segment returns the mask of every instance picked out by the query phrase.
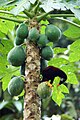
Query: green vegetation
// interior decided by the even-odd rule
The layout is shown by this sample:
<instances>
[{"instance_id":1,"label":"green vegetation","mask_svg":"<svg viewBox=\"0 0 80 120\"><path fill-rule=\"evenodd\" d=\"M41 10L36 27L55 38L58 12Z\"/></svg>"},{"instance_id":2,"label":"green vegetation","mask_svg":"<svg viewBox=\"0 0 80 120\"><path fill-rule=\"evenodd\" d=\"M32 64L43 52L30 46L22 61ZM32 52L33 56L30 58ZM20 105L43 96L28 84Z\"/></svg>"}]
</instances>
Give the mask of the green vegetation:
<instances>
[{"instance_id":1,"label":"green vegetation","mask_svg":"<svg viewBox=\"0 0 80 120\"><path fill-rule=\"evenodd\" d=\"M17 36L16 37L14 41L14 44L19 45L23 43L24 41L24 39Z\"/></svg>"},{"instance_id":2,"label":"green vegetation","mask_svg":"<svg viewBox=\"0 0 80 120\"><path fill-rule=\"evenodd\" d=\"M29 30L29 39L34 42L36 42L39 37L39 32L34 26L33 28Z\"/></svg>"},{"instance_id":3,"label":"green vegetation","mask_svg":"<svg viewBox=\"0 0 80 120\"><path fill-rule=\"evenodd\" d=\"M25 39L23 38L27 38L28 34L28 28L26 24L25 23L21 23L17 29L16 33L17 37Z\"/></svg>"},{"instance_id":4,"label":"green vegetation","mask_svg":"<svg viewBox=\"0 0 80 120\"><path fill-rule=\"evenodd\" d=\"M48 98L46 97L50 97L52 89L48 86L46 82L43 82L39 84L37 90L38 95L43 99Z\"/></svg>"},{"instance_id":5,"label":"green vegetation","mask_svg":"<svg viewBox=\"0 0 80 120\"><path fill-rule=\"evenodd\" d=\"M46 35L45 34L41 34L39 38L37 43L39 47L42 47L47 46L45 45L49 42Z\"/></svg>"},{"instance_id":6,"label":"green vegetation","mask_svg":"<svg viewBox=\"0 0 80 120\"><path fill-rule=\"evenodd\" d=\"M40 66L41 69L41 73L48 65L48 64L47 60L43 59L42 58L40 62L41 64L41 68Z\"/></svg>"},{"instance_id":7,"label":"green vegetation","mask_svg":"<svg viewBox=\"0 0 80 120\"><path fill-rule=\"evenodd\" d=\"M24 83L22 79L19 77L13 77L10 81L8 85L8 91L11 96L15 96L19 95L22 91L24 87Z\"/></svg>"},{"instance_id":8,"label":"green vegetation","mask_svg":"<svg viewBox=\"0 0 80 120\"><path fill-rule=\"evenodd\" d=\"M25 59L25 54L24 50L21 46L17 46L13 48L12 48L8 54L7 59L12 66L17 66L15 67L20 66L24 63Z\"/></svg>"},{"instance_id":9,"label":"green vegetation","mask_svg":"<svg viewBox=\"0 0 80 120\"><path fill-rule=\"evenodd\" d=\"M43 48L41 54L42 57L46 60L51 60L49 59L53 58L53 51L51 47L49 46L47 46Z\"/></svg>"},{"instance_id":10,"label":"green vegetation","mask_svg":"<svg viewBox=\"0 0 80 120\"><path fill-rule=\"evenodd\" d=\"M48 24L45 30L45 33L49 40L49 41L54 42L55 42L60 39L61 35L61 33L60 29L56 26L52 24L49 25Z\"/></svg>"}]
</instances>

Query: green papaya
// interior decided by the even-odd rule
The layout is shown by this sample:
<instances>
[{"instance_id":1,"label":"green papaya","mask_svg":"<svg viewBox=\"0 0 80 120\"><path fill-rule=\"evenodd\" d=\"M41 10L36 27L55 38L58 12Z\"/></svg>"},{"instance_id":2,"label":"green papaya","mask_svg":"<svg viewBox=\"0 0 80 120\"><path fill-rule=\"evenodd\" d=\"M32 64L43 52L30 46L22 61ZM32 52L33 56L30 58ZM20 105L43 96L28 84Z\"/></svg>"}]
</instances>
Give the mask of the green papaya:
<instances>
[{"instance_id":1,"label":"green papaya","mask_svg":"<svg viewBox=\"0 0 80 120\"><path fill-rule=\"evenodd\" d=\"M24 81L19 77L13 77L10 81L8 85L8 91L11 96L18 96L22 91L24 87Z\"/></svg>"},{"instance_id":2,"label":"green papaya","mask_svg":"<svg viewBox=\"0 0 80 120\"><path fill-rule=\"evenodd\" d=\"M25 61L20 67L20 73L21 75L25 75Z\"/></svg>"},{"instance_id":3,"label":"green papaya","mask_svg":"<svg viewBox=\"0 0 80 120\"><path fill-rule=\"evenodd\" d=\"M41 74L42 72L48 65L47 60L43 59L41 59L40 62L40 70Z\"/></svg>"},{"instance_id":4,"label":"green papaya","mask_svg":"<svg viewBox=\"0 0 80 120\"><path fill-rule=\"evenodd\" d=\"M16 32L17 37L25 39L23 38L27 38L28 34L28 27L25 23L21 23L17 29Z\"/></svg>"},{"instance_id":5,"label":"green papaya","mask_svg":"<svg viewBox=\"0 0 80 120\"><path fill-rule=\"evenodd\" d=\"M41 34L37 42L37 43L39 47L42 47L47 46L45 45L49 42L47 36L45 34Z\"/></svg>"},{"instance_id":6,"label":"green papaya","mask_svg":"<svg viewBox=\"0 0 80 120\"><path fill-rule=\"evenodd\" d=\"M49 59L53 58L53 49L49 46L47 46L43 48L41 52L41 56L46 60L51 60Z\"/></svg>"},{"instance_id":7,"label":"green papaya","mask_svg":"<svg viewBox=\"0 0 80 120\"><path fill-rule=\"evenodd\" d=\"M39 37L39 32L34 26L33 28L29 30L29 39L34 42L36 42Z\"/></svg>"},{"instance_id":8,"label":"green papaya","mask_svg":"<svg viewBox=\"0 0 80 120\"><path fill-rule=\"evenodd\" d=\"M14 44L19 45L23 43L24 41L24 39L17 36L16 37L14 41Z\"/></svg>"},{"instance_id":9,"label":"green papaya","mask_svg":"<svg viewBox=\"0 0 80 120\"><path fill-rule=\"evenodd\" d=\"M54 42L55 42L60 39L61 35L61 31L58 27L53 25L54 24L50 24L49 26L48 24L45 30L45 33L49 40L49 41Z\"/></svg>"},{"instance_id":10,"label":"green papaya","mask_svg":"<svg viewBox=\"0 0 80 120\"><path fill-rule=\"evenodd\" d=\"M25 53L23 48L21 47L23 46L15 46L15 47L11 49L7 56L7 59L9 63L13 66L17 66L15 67L20 66L24 63L25 59Z\"/></svg>"},{"instance_id":11,"label":"green papaya","mask_svg":"<svg viewBox=\"0 0 80 120\"><path fill-rule=\"evenodd\" d=\"M42 98L40 99L44 99L51 96L52 89L48 86L46 82L43 82L39 84L37 90L38 95Z\"/></svg>"}]
</instances>

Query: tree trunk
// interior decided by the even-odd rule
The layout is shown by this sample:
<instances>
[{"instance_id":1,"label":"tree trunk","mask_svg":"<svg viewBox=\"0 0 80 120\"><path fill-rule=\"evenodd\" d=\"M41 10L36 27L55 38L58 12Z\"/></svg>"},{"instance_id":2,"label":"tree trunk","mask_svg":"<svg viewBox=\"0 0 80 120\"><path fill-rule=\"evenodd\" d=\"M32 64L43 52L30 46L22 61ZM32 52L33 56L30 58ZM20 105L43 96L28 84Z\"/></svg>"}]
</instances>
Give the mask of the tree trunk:
<instances>
[{"instance_id":1,"label":"tree trunk","mask_svg":"<svg viewBox=\"0 0 80 120\"><path fill-rule=\"evenodd\" d=\"M40 59L39 50L36 45L30 42L27 42L26 51L26 59L25 74L26 77L25 82L25 89L24 104L24 120L40 120L41 118L41 101L38 95L37 94L37 89L40 79Z\"/></svg>"}]
</instances>

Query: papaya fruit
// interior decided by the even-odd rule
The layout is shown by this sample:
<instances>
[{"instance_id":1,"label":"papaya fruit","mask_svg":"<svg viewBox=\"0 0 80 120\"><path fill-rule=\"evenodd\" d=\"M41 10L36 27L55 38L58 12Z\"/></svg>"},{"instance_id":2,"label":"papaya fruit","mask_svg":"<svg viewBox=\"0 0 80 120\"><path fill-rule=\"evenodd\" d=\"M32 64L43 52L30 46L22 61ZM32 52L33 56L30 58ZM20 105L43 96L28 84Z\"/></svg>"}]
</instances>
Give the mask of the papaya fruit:
<instances>
[{"instance_id":1,"label":"papaya fruit","mask_svg":"<svg viewBox=\"0 0 80 120\"><path fill-rule=\"evenodd\" d=\"M39 37L39 32L34 26L33 28L29 30L29 39L34 42L36 42Z\"/></svg>"},{"instance_id":2,"label":"papaya fruit","mask_svg":"<svg viewBox=\"0 0 80 120\"><path fill-rule=\"evenodd\" d=\"M9 63L13 66L17 66L15 67L20 66L24 63L25 59L25 53L23 48L21 47L23 46L15 46L15 47L11 49L7 56L7 59Z\"/></svg>"},{"instance_id":3,"label":"papaya fruit","mask_svg":"<svg viewBox=\"0 0 80 120\"><path fill-rule=\"evenodd\" d=\"M16 32L17 37L25 39L23 38L27 38L28 34L28 27L25 23L21 23L17 29Z\"/></svg>"},{"instance_id":4,"label":"papaya fruit","mask_svg":"<svg viewBox=\"0 0 80 120\"><path fill-rule=\"evenodd\" d=\"M50 24L49 26L48 24L45 30L45 33L48 38L50 42L55 42L60 39L61 35L61 31L58 27L53 25L54 24Z\"/></svg>"},{"instance_id":5,"label":"papaya fruit","mask_svg":"<svg viewBox=\"0 0 80 120\"><path fill-rule=\"evenodd\" d=\"M53 58L53 49L49 46L47 46L43 48L41 52L41 56L46 60L51 60L49 59Z\"/></svg>"},{"instance_id":6,"label":"papaya fruit","mask_svg":"<svg viewBox=\"0 0 80 120\"><path fill-rule=\"evenodd\" d=\"M17 36L16 37L14 41L14 44L19 45L23 43L24 41L24 39Z\"/></svg>"},{"instance_id":7,"label":"papaya fruit","mask_svg":"<svg viewBox=\"0 0 80 120\"><path fill-rule=\"evenodd\" d=\"M41 47L45 47L48 42L49 42L47 36L45 34L41 34L37 42L38 46Z\"/></svg>"},{"instance_id":8,"label":"papaya fruit","mask_svg":"<svg viewBox=\"0 0 80 120\"><path fill-rule=\"evenodd\" d=\"M43 82L39 84L37 90L37 92L40 98L42 99L46 99L46 98L51 96L52 89L48 86L46 82Z\"/></svg>"},{"instance_id":9,"label":"papaya fruit","mask_svg":"<svg viewBox=\"0 0 80 120\"><path fill-rule=\"evenodd\" d=\"M19 77L13 77L10 81L8 85L8 91L11 96L18 96L22 91L24 87L24 81Z\"/></svg>"},{"instance_id":10,"label":"papaya fruit","mask_svg":"<svg viewBox=\"0 0 80 120\"><path fill-rule=\"evenodd\" d=\"M25 61L20 67L20 73L21 75L25 75Z\"/></svg>"},{"instance_id":11,"label":"papaya fruit","mask_svg":"<svg viewBox=\"0 0 80 120\"><path fill-rule=\"evenodd\" d=\"M48 65L47 60L43 59L41 59L40 62L40 70L41 74L42 72Z\"/></svg>"}]
</instances>

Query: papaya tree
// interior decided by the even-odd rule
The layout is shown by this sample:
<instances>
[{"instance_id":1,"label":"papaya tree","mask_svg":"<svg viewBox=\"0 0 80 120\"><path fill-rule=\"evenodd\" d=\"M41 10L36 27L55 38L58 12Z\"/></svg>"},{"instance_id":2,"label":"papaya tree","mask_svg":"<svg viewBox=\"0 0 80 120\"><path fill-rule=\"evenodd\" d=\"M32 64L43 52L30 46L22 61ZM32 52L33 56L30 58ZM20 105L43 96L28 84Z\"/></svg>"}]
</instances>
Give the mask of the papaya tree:
<instances>
[{"instance_id":1,"label":"papaya tree","mask_svg":"<svg viewBox=\"0 0 80 120\"><path fill-rule=\"evenodd\" d=\"M80 49L80 39L79 41L80 35L80 8L80 2L77 0L78 1L66 0L51 0L53 1L45 0L11 0L12 1L6 0L1 0L0 3L0 78L3 91L7 89L11 97L16 98L15 96L23 96L24 102L23 119L26 120L40 120L41 118L41 102L43 99L50 98L54 101L60 106L62 102L63 98L65 98L65 93L69 93L69 89L68 84L78 84L77 75L76 77L76 72L78 72L77 68L75 64L80 60L80 53L79 55ZM57 47L56 44L61 40L64 35L65 42L68 39L72 40L71 45L67 44L66 48ZM65 23L68 24L66 28L64 28L65 27ZM65 30L63 32L62 26L59 25L62 25ZM57 20L58 24L53 21ZM60 24L58 23L63 22Z\"/></svg>"}]
</instances>

